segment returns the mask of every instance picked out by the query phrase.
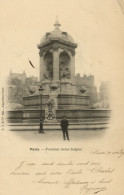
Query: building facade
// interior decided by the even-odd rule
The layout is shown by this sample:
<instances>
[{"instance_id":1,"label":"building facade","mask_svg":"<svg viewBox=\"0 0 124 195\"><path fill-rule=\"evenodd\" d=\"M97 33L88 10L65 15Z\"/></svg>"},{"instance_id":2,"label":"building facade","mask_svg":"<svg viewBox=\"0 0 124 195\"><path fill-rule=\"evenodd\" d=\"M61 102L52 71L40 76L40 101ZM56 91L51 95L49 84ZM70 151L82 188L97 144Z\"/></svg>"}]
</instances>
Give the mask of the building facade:
<instances>
[{"instance_id":1,"label":"building facade","mask_svg":"<svg viewBox=\"0 0 124 195\"><path fill-rule=\"evenodd\" d=\"M33 94L33 92L35 93L39 93L38 92L39 85L38 78L33 76L27 77L26 73L24 71L21 75L21 73L13 73L11 70L8 77L8 102L11 103L16 103L23 104L23 97L27 95Z\"/></svg>"},{"instance_id":2,"label":"building facade","mask_svg":"<svg viewBox=\"0 0 124 195\"><path fill-rule=\"evenodd\" d=\"M110 94L110 82L106 81L102 81L100 85L100 89L99 98L100 101L106 101L110 102L111 95Z\"/></svg>"},{"instance_id":3,"label":"building facade","mask_svg":"<svg viewBox=\"0 0 124 195\"><path fill-rule=\"evenodd\" d=\"M77 75L76 73L75 80L75 81L77 85L78 90L77 91L79 91L79 89L83 87L86 88L86 92L85 94L90 96L90 101L91 105L92 105L97 102L97 88L94 84L94 75L89 75L88 77L85 73L81 78L80 73L78 73Z\"/></svg>"}]
</instances>

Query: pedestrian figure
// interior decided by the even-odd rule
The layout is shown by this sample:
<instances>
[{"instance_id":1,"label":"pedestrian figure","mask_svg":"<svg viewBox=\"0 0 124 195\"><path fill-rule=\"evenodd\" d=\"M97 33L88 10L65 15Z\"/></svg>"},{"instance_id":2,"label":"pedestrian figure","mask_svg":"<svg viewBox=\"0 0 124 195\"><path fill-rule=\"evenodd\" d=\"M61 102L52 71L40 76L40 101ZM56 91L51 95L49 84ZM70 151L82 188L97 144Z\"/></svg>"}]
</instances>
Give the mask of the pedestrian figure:
<instances>
[{"instance_id":1,"label":"pedestrian figure","mask_svg":"<svg viewBox=\"0 0 124 195\"><path fill-rule=\"evenodd\" d=\"M63 138L65 141L66 137L68 141L69 139L68 129L69 123L65 116L64 116L62 121L61 122L61 126L63 133Z\"/></svg>"}]
</instances>

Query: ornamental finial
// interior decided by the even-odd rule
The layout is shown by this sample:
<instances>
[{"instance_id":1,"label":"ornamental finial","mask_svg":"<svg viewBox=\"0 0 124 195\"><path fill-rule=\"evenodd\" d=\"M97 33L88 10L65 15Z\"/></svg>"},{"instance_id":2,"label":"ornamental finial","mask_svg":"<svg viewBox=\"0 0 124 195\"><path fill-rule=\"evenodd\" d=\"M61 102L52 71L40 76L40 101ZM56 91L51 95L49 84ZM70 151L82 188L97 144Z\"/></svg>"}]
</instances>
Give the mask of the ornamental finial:
<instances>
[{"instance_id":1,"label":"ornamental finial","mask_svg":"<svg viewBox=\"0 0 124 195\"><path fill-rule=\"evenodd\" d=\"M61 25L58 20L58 16L57 15L56 20L54 25L55 27L55 29L59 29L59 28Z\"/></svg>"}]
</instances>

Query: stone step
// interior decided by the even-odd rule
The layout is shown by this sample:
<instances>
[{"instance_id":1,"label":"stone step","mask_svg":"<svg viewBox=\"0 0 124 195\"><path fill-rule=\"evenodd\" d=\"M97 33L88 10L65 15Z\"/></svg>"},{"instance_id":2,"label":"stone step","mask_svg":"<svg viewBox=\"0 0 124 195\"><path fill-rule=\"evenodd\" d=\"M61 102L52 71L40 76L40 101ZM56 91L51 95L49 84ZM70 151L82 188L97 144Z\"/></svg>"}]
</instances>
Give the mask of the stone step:
<instances>
[{"instance_id":1,"label":"stone step","mask_svg":"<svg viewBox=\"0 0 124 195\"><path fill-rule=\"evenodd\" d=\"M85 118L83 119L75 119L71 120L71 119L68 120L70 124L71 123L76 123L77 125L77 123L92 122L109 122L110 118ZM9 118L8 123L26 123L24 124L29 123L33 124L34 122L34 124L39 123L39 119L25 119L21 120L17 119L10 119ZM53 123L52 121L44 121L44 123L54 124ZM61 120L57 120L57 121L59 124Z\"/></svg>"},{"instance_id":2,"label":"stone step","mask_svg":"<svg viewBox=\"0 0 124 195\"><path fill-rule=\"evenodd\" d=\"M109 127L109 124L105 123L101 124L97 123L99 124L95 123L97 124L70 124L69 126L69 130L90 130L105 129ZM17 124L14 125L10 124L12 125L7 124L9 125L9 130L14 130L12 131L21 130L25 131L30 130L39 130L39 124L35 125L37 124L32 125L28 124L30 125L19 124L21 125ZM44 124L43 127L44 130L61 130L61 128L59 124L47 125L49 124Z\"/></svg>"},{"instance_id":3,"label":"stone step","mask_svg":"<svg viewBox=\"0 0 124 195\"><path fill-rule=\"evenodd\" d=\"M81 122L73 123L69 123L69 127L71 125L75 126L74 125L78 126L76 125L90 125L97 124L95 125L102 124L108 124L109 122L110 121L105 121L95 122L97 121L91 122L92 121L88 122ZM8 126L37 126L40 124L38 123L8 123ZM57 126L61 124L59 123L43 123L45 127L46 126L52 126L50 125L54 126Z\"/></svg>"}]
</instances>

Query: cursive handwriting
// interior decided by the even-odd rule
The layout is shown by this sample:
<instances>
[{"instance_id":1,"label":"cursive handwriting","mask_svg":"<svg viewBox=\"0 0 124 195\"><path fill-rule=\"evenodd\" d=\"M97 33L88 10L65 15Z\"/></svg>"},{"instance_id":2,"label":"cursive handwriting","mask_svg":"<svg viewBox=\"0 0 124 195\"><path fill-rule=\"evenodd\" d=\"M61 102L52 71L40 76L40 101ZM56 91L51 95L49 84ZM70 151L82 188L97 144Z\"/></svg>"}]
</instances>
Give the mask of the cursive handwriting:
<instances>
[{"instance_id":1,"label":"cursive handwriting","mask_svg":"<svg viewBox=\"0 0 124 195\"><path fill-rule=\"evenodd\" d=\"M109 150L105 151L98 149L99 150L92 151L91 154L96 155L102 155L106 156L104 155L110 156L114 156L118 158L120 158L124 156L124 149L117 150L115 151L111 151Z\"/></svg>"},{"instance_id":2,"label":"cursive handwriting","mask_svg":"<svg viewBox=\"0 0 124 195\"><path fill-rule=\"evenodd\" d=\"M103 163L102 165L102 161L97 161L99 160L93 161L88 160L86 161L56 161L58 162L52 161L43 161L39 162L23 161L19 162L17 166L9 173L13 177L23 177L25 180L25 176L29 180L34 184L42 185L46 186L57 185L63 186L63 189L67 191L73 188L71 187L74 186L79 192L79 194L87 195L88 194L97 194L103 191L107 191L107 190L113 181L114 175L113 175L116 170L115 167L110 167L112 166L106 167ZM26 179L25 182L27 181Z\"/></svg>"}]
</instances>

